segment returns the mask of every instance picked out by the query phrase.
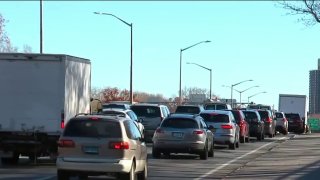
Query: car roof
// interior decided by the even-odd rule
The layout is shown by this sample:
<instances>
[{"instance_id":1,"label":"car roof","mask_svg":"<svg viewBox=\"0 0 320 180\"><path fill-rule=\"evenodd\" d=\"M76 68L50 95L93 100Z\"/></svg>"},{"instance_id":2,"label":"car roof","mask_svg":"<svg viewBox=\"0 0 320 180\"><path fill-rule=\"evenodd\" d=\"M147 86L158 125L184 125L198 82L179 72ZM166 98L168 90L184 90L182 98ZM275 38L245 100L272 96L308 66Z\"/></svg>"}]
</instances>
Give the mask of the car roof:
<instances>
[{"instance_id":1,"label":"car roof","mask_svg":"<svg viewBox=\"0 0 320 180\"><path fill-rule=\"evenodd\" d=\"M158 104L146 103L137 103L139 104L134 104L130 106L149 106L156 107L165 106L163 105Z\"/></svg>"},{"instance_id":2,"label":"car roof","mask_svg":"<svg viewBox=\"0 0 320 180\"><path fill-rule=\"evenodd\" d=\"M115 116L101 115L81 115L71 118L71 120L81 120L94 119L99 118L104 120L113 121L120 121L131 120L128 118L119 116Z\"/></svg>"},{"instance_id":3,"label":"car roof","mask_svg":"<svg viewBox=\"0 0 320 180\"><path fill-rule=\"evenodd\" d=\"M114 108L104 108L103 111L110 111L121 112L125 113L133 110L128 109Z\"/></svg>"},{"instance_id":4,"label":"car roof","mask_svg":"<svg viewBox=\"0 0 320 180\"><path fill-rule=\"evenodd\" d=\"M200 114L213 113L222 114L229 115L233 113L231 111L219 110L205 110L200 113Z\"/></svg>"}]
</instances>

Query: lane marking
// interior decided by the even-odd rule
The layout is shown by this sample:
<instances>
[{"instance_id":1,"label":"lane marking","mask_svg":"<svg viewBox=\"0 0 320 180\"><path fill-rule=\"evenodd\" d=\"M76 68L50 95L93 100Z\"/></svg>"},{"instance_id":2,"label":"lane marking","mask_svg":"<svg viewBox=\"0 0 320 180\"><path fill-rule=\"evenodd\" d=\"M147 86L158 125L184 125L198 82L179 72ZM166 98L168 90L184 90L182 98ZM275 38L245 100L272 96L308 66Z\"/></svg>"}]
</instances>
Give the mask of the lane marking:
<instances>
[{"instance_id":1,"label":"lane marking","mask_svg":"<svg viewBox=\"0 0 320 180\"><path fill-rule=\"evenodd\" d=\"M258 151L263 148L270 145L271 144L275 142L270 142L266 144L245 154L234 159L224 164L223 164L220 166L214 169L213 169L205 174L203 174L203 175L199 177L194 179L195 180L199 180L213 174L223 168L237 161L238 160L243 158ZM277 140L277 141L281 140L286 138L287 137L283 137Z\"/></svg>"}]
</instances>

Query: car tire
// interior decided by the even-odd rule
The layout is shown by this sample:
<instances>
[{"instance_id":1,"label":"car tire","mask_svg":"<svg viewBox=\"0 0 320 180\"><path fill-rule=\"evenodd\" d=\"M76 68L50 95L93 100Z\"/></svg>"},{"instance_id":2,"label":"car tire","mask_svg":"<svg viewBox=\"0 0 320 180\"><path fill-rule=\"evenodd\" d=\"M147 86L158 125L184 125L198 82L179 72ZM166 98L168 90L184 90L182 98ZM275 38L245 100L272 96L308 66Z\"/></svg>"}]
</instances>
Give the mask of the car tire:
<instances>
[{"instance_id":1,"label":"car tire","mask_svg":"<svg viewBox=\"0 0 320 180\"><path fill-rule=\"evenodd\" d=\"M200 153L200 159L203 160L207 160L208 156L208 151L207 144L206 144L203 151Z\"/></svg>"},{"instance_id":2,"label":"car tire","mask_svg":"<svg viewBox=\"0 0 320 180\"><path fill-rule=\"evenodd\" d=\"M208 157L214 157L214 144L213 141L210 149L210 150L208 154Z\"/></svg>"},{"instance_id":3,"label":"car tire","mask_svg":"<svg viewBox=\"0 0 320 180\"><path fill-rule=\"evenodd\" d=\"M273 138L273 134L269 134L269 136L268 134L269 138Z\"/></svg>"},{"instance_id":4,"label":"car tire","mask_svg":"<svg viewBox=\"0 0 320 180\"><path fill-rule=\"evenodd\" d=\"M67 172L66 171L58 170L57 173L57 180L69 180L69 176Z\"/></svg>"},{"instance_id":5,"label":"car tire","mask_svg":"<svg viewBox=\"0 0 320 180\"><path fill-rule=\"evenodd\" d=\"M257 136L257 140L260 141L262 140L262 135L263 137L262 133L259 133Z\"/></svg>"},{"instance_id":6,"label":"car tire","mask_svg":"<svg viewBox=\"0 0 320 180\"><path fill-rule=\"evenodd\" d=\"M229 149L235 150L236 148L236 142L231 143L229 145Z\"/></svg>"},{"instance_id":7,"label":"car tire","mask_svg":"<svg viewBox=\"0 0 320 180\"><path fill-rule=\"evenodd\" d=\"M20 154L16 153L15 154L14 152L13 157L7 158L1 158L1 161L3 165L9 165L7 164L14 165L18 164Z\"/></svg>"},{"instance_id":8,"label":"car tire","mask_svg":"<svg viewBox=\"0 0 320 180\"><path fill-rule=\"evenodd\" d=\"M246 140L245 136L240 136L240 143L245 143L246 141Z\"/></svg>"},{"instance_id":9,"label":"car tire","mask_svg":"<svg viewBox=\"0 0 320 180\"><path fill-rule=\"evenodd\" d=\"M265 138L265 135L263 131L262 136L262 140L266 139Z\"/></svg>"},{"instance_id":10,"label":"car tire","mask_svg":"<svg viewBox=\"0 0 320 180\"><path fill-rule=\"evenodd\" d=\"M135 172L135 163L133 162L130 170L129 173L120 173L119 175L119 179L122 180L137 180L137 174Z\"/></svg>"},{"instance_id":11,"label":"car tire","mask_svg":"<svg viewBox=\"0 0 320 180\"><path fill-rule=\"evenodd\" d=\"M144 168L144 170L137 175L138 179L139 180L147 180L148 174L148 165L146 161Z\"/></svg>"},{"instance_id":12,"label":"car tire","mask_svg":"<svg viewBox=\"0 0 320 180\"><path fill-rule=\"evenodd\" d=\"M153 158L160 158L161 156L161 152L159 150L154 147L152 149L152 154Z\"/></svg>"},{"instance_id":13,"label":"car tire","mask_svg":"<svg viewBox=\"0 0 320 180\"><path fill-rule=\"evenodd\" d=\"M249 143L250 141L250 137L249 136L245 138L245 142Z\"/></svg>"}]
</instances>

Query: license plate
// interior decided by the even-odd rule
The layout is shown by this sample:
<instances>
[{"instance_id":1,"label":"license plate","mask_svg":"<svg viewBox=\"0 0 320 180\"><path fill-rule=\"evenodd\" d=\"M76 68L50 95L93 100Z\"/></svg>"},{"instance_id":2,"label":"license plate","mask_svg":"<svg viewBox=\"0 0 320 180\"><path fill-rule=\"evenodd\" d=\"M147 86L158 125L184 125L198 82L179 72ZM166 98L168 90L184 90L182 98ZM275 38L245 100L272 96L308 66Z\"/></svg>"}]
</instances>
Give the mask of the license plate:
<instances>
[{"instance_id":1,"label":"license plate","mask_svg":"<svg viewBox=\"0 0 320 180\"><path fill-rule=\"evenodd\" d=\"M84 152L88 154L98 154L99 152L99 148L96 146L84 146L83 149Z\"/></svg>"},{"instance_id":2,"label":"license plate","mask_svg":"<svg viewBox=\"0 0 320 180\"><path fill-rule=\"evenodd\" d=\"M182 138L183 137L183 133L179 132L173 132L172 135L173 137Z\"/></svg>"}]
</instances>

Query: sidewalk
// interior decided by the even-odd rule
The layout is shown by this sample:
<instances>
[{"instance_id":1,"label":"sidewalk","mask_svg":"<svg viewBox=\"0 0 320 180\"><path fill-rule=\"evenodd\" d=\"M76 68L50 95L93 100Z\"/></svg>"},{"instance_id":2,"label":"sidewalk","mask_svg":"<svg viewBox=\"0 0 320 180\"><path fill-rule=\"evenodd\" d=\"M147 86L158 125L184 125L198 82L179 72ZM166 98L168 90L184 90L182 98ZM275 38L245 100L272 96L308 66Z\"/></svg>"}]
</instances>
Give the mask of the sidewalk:
<instances>
[{"instance_id":1,"label":"sidewalk","mask_svg":"<svg viewBox=\"0 0 320 180\"><path fill-rule=\"evenodd\" d=\"M247 164L241 168L235 171L223 179L233 179L240 180L255 179L264 180L262 179L271 180L281 180L285 179L296 180L320 180L320 133L314 133L310 134L297 135L293 138L286 141L271 149L266 153L252 161Z\"/></svg>"}]
</instances>

